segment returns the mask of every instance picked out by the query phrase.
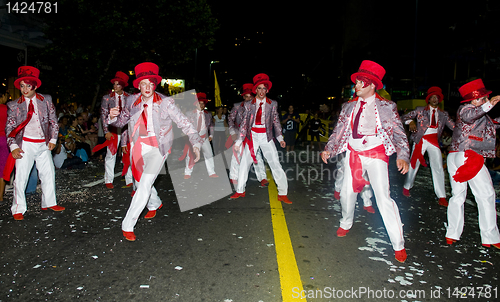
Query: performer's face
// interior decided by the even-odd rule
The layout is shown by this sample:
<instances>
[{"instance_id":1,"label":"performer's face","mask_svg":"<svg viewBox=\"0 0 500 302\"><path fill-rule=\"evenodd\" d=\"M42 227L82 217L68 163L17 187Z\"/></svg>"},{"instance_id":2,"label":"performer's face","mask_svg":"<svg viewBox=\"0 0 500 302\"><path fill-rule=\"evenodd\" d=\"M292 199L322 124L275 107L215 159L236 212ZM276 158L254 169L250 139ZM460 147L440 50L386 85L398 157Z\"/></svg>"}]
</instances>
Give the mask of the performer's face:
<instances>
[{"instance_id":1,"label":"performer's face","mask_svg":"<svg viewBox=\"0 0 500 302\"><path fill-rule=\"evenodd\" d=\"M199 101L196 105L196 108L201 111L202 110L205 108L205 103L203 101Z\"/></svg>"},{"instance_id":2,"label":"performer's face","mask_svg":"<svg viewBox=\"0 0 500 302\"><path fill-rule=\"evenodd\" d=\"M429 100L429 105L433 107L437 107L439 103L439 97L436 95L432 95Z\"/></svg>"},{"instance_id":3,"label":"performer's face","mask_svg":"<svg viewBox=\"0 0 500 302\"><path fill-rule=\"evenodd\" d=\"M116 93L120 95L123 93L123 88L121 84L120 85L119 81L115 81L113 85L113 88L115 92Z\"/></svg>"},{"instance_id":4,"label":"performer's face","mask_svg":"<svg viewBox=\"0 0 500 302\"><path fill-rule=\"evenodd\" d=\"M260 99L261 99L265 98L268 90L266 86L264 84L260 84L256 89L257 96L256 94L256 96Z\"/></svg>"},{"instance_id":5,"label":"performer's face","mask_svg":"<svg viewBox=\"0 0 500 302\"><path fill-rule=\"evenodd\" d=\"M481 106L488 101L487 97L486 96L484 97L472 100L471 103L472 104L477 107Z\"/></svg>"},{"instance_id":6,"label":"performer's face","mask_svg":"<svg viewBox=\"0 0 500 302\"><path fill-rule=\"evenodd\" d=\"M35 95L37 86L33 87L32 85L28 84L23 81L21 81L20 84L20 90L24 97L28 98L32 98Z\"/></svg>"},{"instance_id":7,"label":"performer's face","mask_svg":"<svg viewBox=\"0 0 500 302\"><path fill-rule=\"evenodd\" d=\"M155 85L148 79L143 79L139 84L139 88L143 97L147 99L151 98L153 96Z\"/></svg>"},{"instance_id":8,"label":"performer's face","mask_svg":"<svg viewBox=\"0 0 500 302\"><path fill-rule=\"evenodd\" d=\"M363 81L357 80L356 81L355 88L356 94L357 96L362 98L365 99L371 96L375 93L375 85L372 83L369 85L365 87L362 86L365 86Z\"/></svg>"},{"instance_id":9,"label":"performer's face","mask_svg":"<svg viewBox=\"0 0 500 302\"><path fill-rule=\"evenodd\" d=\"M252 100L253 98L252 94L246 93L248 94L243 95L243 98L245 102Z\"/></svg>"}]
</instances>

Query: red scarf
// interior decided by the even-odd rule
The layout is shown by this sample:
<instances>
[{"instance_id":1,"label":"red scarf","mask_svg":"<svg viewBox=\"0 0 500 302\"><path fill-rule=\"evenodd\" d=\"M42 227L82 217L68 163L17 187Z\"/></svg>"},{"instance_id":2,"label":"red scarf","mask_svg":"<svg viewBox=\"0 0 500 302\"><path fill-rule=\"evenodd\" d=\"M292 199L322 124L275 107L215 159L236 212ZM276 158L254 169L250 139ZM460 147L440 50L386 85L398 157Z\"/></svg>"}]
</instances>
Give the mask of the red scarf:
<instances>
[{"instance_id":1,"label":"red scarf","mask_svg":"<svg viewBox=\"0 0 500 302\"><path fill-rule=\"evenodd\" d=\"M363 171L360 156L363 156L371 158L380 159L388 163L390 158L385 154L385 147L382 145L380 145L371 149L363 151L356 151L348 144L348 149L350 150L350 154L349 163L351 170L353 191L356 193L360 193L365 185L370 184L363 176Z\"/></svg>"}]
</instances>

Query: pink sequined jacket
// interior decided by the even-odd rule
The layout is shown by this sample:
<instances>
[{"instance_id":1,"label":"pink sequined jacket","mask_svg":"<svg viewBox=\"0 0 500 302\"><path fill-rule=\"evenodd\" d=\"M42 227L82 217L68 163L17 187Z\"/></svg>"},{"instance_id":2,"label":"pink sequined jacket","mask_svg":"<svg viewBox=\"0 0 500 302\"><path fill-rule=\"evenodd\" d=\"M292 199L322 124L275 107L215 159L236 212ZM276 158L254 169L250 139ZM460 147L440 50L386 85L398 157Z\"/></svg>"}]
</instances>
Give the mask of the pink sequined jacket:
<instances>
[{"instance_id":1,"label":"pink sequined jacket","mask_svg":"<svg viewBox=\"0 0 500 302\"><path fill-rule=\"evenodd\" d=\"M430 110L429 105L424 107L418 107L414 110L402 116L403 123L407 122L407 121L416 119L417 131L412 133L409 137L414 141L412 142L418 143L424 135L431 123L430 118ZM438 139L440 138L444 129L445 125L450 129L453 130L455 126L454 121L450 118L448 113L438 108L437 113L437 131Z\"/></svg>"},{"instance_id":2,"label":"pink sequined jacket","mask_svg":"<svg viewBox=\"0 0 500 302\"><path fill-rule=\"evenodd\" d=\"M148 122L152 120L153 122L155 133L161 155L166 155L172 146L173 140L172 122L175 122L180 129L189 137L189 140L194 147L200 148L203 140L198 134L194 126L175 104L173 99L157 92L160 98L159 102L153 102L152 117L148 117ZM138 93L126 98L126 105L120 113L120 115L113 120L109 121L109 124L116 127L122 127L128 123L129 128L128 135L130 141L134 142L138 139L132 137L134 127L141 115L143 107L141 106L141 102L135 103L142 94Z\"/></svg>"},{"instance_id":3,"label":"pink sequined jacket","mask_svg":"<svg viewBox=\"0 0 500 302\"><path fill-rule=\"evenodd\" d=\"M36 93L36 98L39 118L42 130L44 134L46 143L47 144L51 141L55 144L57 141L59 129L55 108L50 95ZM21 123L26 120L28 111L26 103L21 101L22 97L7 103L8 109L7 116L8 114L5 131L7 138L7 142L10 147L14 143L22 149L22 140L24 133L24 129L21 129L14 138L8 137L11 132Z\"/></svg>"},{"instance_id":4,"label":"pink sequined jacket","mask_svg":"<svg viewBox=\"0 0 500 302\"><path fill-rule=\"evenodd\" d=\"M396 103L382 98L377 94L375 100L377 114L377 127L376 132L383 142L385 149L385 153L389 156L396 152L397 154L397 159L402 159L409 163L409 154L410 156L408 141L405 131L398 113ZM351 121L354 109L358 98L356 98L343 106L336 126L333 131L325 148L325 151L333 152L333 155L337 155L347 150L348 140L352 132Z\"/></svg>"},{"instance_id":5,"label":"pink sequined jacket","mask_svg":"<svg viewBox=\"0 0 500 302\"><path fill-rule=\"evenodd\" d=\"M238 134L241 123L244 116L244 112L245 108L244 106L244 102L240 102L234 104L232 109L228 117L228 121L229 131L231 135L234 134Z\"/></svg>"},{"instance_id":6,"label":"pink sequined jacket","mask_svg":"<svg viewBox=\"0 0 500 302\"><path fill-rule=\"evenodd\" d=\"M267 98L265 107L265 122L264 122L266 130L267 140L270 141L276 137L280 141L282 141L282 130L280 121L280 117L278 113L278 103L275 101ZM253 125L255 120L255 116L257 112L256 100L255 98L251 101L244 103L244 116L242 122L240 126L240 136L239 140L243 140L247 136L250 140L251 134L251 128ZM274 128L274 134L272 133Z\"/></svg>"},{"instance_id":7,"label":"pink sequined jacket","mask_svg":"<svg viewBox=\"0 0 500 302\"><path fill-rule=\"evenodd\" d=\"M495 156L496 128L500 128L497 122L500 122L500 118L492 119L488 116L481 106L477 107L469 103L460 106L457 112L457 118L456 125L454 130L450 147L450 151L461 151L472 150L484 157L494 158Z\"/></svg>"}]
</instances>

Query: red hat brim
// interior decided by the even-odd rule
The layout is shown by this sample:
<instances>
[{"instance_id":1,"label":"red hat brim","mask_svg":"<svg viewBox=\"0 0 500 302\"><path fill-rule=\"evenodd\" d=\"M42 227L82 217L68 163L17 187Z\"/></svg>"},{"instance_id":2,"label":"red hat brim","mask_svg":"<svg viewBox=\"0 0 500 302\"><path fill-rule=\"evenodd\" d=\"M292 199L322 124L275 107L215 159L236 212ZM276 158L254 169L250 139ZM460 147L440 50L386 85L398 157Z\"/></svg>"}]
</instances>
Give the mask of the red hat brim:
<instances>
[{"instance_id":1,"label":"red hat brim","mask_svg":"<svg viewBox=\"0 0 500 302\"><path fill-rule=\"evenodd\" d=\"M492 91L485 90L485 92L478 96L477 97L465 99L460 102L461 103L469 102L475 99L477 99L481 98L485 96L489 96L492 92Z\"/></svg>"},{"instance_id":2,"label":"red hat brim","mask_svg":"<svg viewBox=\"0 0 500 302\"><path fill-rule=\"evenodd\" d=\"M357 72L351 75L351 80L355 85L356 83L356 77L358 76L362 76L370 79L371 80L372 80L376 87L374 87L378 90L383 88L383 84L380 79L370 74L365 73L361 72Z\"/></svg>"},{"instance_id":3,"label":"red hat brim","mask_svg":"<svg viewBox=\"0 0 500 302\"><path fill-rule=\"evenodd\" d=\"M256 89L259 85L263 84L267 86L269 92L272 86L272 82L268 80L260 80L255 83L252 90L253 94L258 94L256 93Z\"/></svg>"},{"instance_id":4,"label":"red hat brim","mask_svg":"<svg viewBox=\"0 0 500 302\"><path fill-rule=\"evenodd\" d=\"M17 89L20 89L20 85L19 85L21 81L26 80L33 80L37 82L36 86L38 89L41 85L42 84L40 79L35 77L22 77L15 80L14 85Z\"/></svg>"},{"instance_id":5,"label":"red hat brim","mask_svg":"<svg viewBox=\"0 0 500 302\"><path fill-rule=\"evenodd\" d=\"M437 95L439 99L439 103L444 99L444 95L442 93L438 92L433 92L429 94L428 94L426 98L426 103L428 103L431 96L432 97L433 95Z\"/></svg>"},{"instance_id":6,"label":"red hat brim","mask_svg":"<svg viewBox=\"0 0 500 302\"><path fill-rule=\"evenodd\" d=\"M119 78L115 78L111 80L111 82L113 85L115 81L121 82L125 83L124 87L125 87L129 86L128 82L124 81L124 79Z\"/></svg>"},{"instance_id":7,"label":"red hat brim","mask_svg":"<svg viewBox=\"0 0 500 302\"><path fill-rule=\"evenodd\" d=\"M145 75L147 76L143 76L134 80L133 83L134 88L140 89L139 88L139 84L142 80L151 78L155 78L157 81L157 85L160 85L162 78L161 76L157 75Z\"/></svg>"}]
</instances>

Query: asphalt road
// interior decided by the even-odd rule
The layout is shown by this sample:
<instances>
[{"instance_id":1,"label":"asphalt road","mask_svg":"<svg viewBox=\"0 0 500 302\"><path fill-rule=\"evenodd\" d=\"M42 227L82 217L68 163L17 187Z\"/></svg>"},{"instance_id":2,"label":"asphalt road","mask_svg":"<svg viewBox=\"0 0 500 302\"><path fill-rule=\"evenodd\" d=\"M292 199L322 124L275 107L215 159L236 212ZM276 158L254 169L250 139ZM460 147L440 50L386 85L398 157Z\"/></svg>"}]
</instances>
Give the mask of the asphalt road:
<instances>
[{"instance_id":1,"label":"asphalt road","mask_svg":"<svg viewBox=\"0 0 500 302\"><path fill-rule=\"evenodd\" d=\"M462 239L452 246L446 246L445 239L446 208L439 206L433 192L430 169L421 167L410 199L402 195L403 177L397 171L394 157L390 160L391 196L398 204L403 222L408 258L405 264L397 262L379 213L368 214L358 202L354 226L346 237L338 238L335 233L341 216L339 202L333 199L333 179L335 164L321 165L317 151L296 151L296 156L282 156L283 166L289 178L289 198L293 201L292 205L276 203L274 186L263 188L254 180L248 181L245 198L230 201L227 195L207 205L181 213L175 192L171 173L161 174L155 184L164 205L154 219L144 220L145 209L135 228L136 242L125 241L121 233L121 223L130 202L132 188L122 188L125 184L121 177L115 178L115 189L109 191L101 182L104 170L102 163L93 162L84 170L56 171L57 201L67 209L62 212L40 211L40 191L28 198L29 204L24 221L15 221L10 213L11 192L0 205L0 301L308 301L453 301L458 300L495 301L498 296L500 250L481 247L475 202L471 193L465 206L466 218ZM209 179L204 165L196 165L193 177L182 184L187 190L202 190L202 195L215 193L226 179L224 165L217 164L216 170L221 179ZM286 248L287 239L292 244Z\"/></svg>"}]
</instances>

